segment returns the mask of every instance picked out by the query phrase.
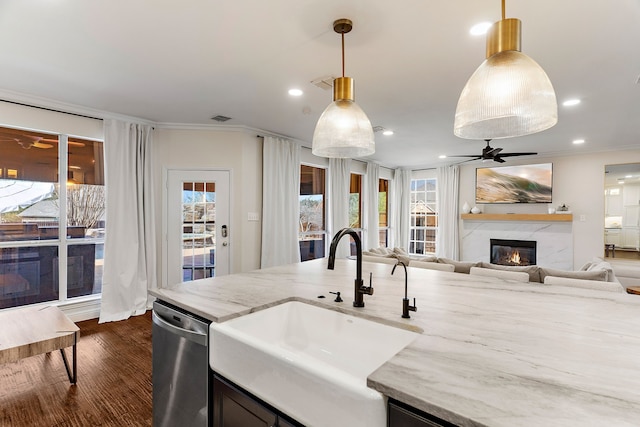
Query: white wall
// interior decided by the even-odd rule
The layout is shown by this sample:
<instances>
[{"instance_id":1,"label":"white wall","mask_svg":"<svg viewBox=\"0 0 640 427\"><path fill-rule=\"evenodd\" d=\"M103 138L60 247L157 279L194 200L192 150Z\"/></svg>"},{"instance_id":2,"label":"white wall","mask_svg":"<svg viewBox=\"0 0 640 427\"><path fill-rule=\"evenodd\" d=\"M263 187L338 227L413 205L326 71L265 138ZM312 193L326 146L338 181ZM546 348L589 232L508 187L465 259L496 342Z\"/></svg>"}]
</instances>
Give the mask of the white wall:
<instances>
[{"instance_id":1,"label":"white wall","mask_svg":"<svg viewBox=\"0 0 640 427\"><path fill-rule=\"evenodd\" d=\"M534 157L509 160L509 165L541 163L553 163L553 185L552 206L556 207L565 203L573 213L573 240L574 254L573 267L578 268L595 256L603 256L604 249L604 166L610 164L633 163L640 162L640 149L614 152L597 153L550 158ZM472 207L475 203L475 168L488 166L487 164L461 165L460 180L460 207L466 201ZM485 213L547 213L548 204L485 204L477 206Z\"/></svg>"},{"instance_id":2,"label":"white wall","mask_svg":"<svg viewBox=\"0 0 640 427\"><path fill-rule=\"evenodd\" d=\"M261 230L261 220L257 222L248 220L248 213L259 213L261 219L262 203L262 138L257 137L255 131L230 128L224 130L214 127L209 128L181 126L177 127L160 126L155 129L154 142L154 165L157 182L156 190L157 198L156 207L159 213L163 213L162 198L162 177L163 169L175 168L196 169L200 168L205 169L209 168L226 169L231 171L231 209L230 228L233 235L231 254L231 273L245 272L259 268L260 264ZM164 242L160 238L158 252L161 257ZM158 220L158 236L162 235L162 222Z\"/></svg>"},{"instance_id":3,"label":"white wall","mask_svg":"<svg viewBox=\"0 0 640 427\"><path fill-rule=\"evenodd\" d=\"M26 129L51 133L57 133L86 138L102 140L104 133L102 120L83 117L9 103L4 102L0 102L0 126Z\"/></svg>"}]
</instances>

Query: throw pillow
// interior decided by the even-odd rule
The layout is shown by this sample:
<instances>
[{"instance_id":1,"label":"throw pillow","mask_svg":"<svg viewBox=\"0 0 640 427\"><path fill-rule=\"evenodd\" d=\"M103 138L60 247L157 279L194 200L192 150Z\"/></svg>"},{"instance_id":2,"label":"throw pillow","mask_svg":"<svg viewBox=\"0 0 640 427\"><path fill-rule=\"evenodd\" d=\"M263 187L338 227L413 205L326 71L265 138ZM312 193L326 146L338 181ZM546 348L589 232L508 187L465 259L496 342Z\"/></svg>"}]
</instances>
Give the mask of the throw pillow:
<instances>
[{"instance_id":1,"label":"throw pillow","mask_svg":"<svg viewBox=\"0 0 640 427\"><path fill-rule=\"evenodd\" d=\"M481 262L468 262L452 260L447 258L437 258L437 262L441 263L454 265L454 272L469 274L472 267L477 267L481 266Z\"/></svg>"},{"instance_id":2,"label":"throw pillow","mask_svg":"<svg viewBox=\"0 0 640 427\"><path fill-rule=\"evenodd\" d=\"M610 263L603 260L599 258L595 258L591 264L586 271L590 271L605 270L607 271L607 281L612 282L616 282L618 281L615 275L612 267Z\"/></svg>"}]
</instances>

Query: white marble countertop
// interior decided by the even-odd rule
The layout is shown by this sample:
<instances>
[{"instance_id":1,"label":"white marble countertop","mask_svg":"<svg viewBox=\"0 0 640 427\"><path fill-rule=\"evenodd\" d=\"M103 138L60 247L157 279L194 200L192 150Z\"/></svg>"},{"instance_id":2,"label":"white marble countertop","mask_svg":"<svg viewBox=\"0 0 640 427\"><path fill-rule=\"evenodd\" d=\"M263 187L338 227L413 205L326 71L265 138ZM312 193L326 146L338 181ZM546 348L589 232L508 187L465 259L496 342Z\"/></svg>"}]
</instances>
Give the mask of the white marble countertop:
<instances>
[{"instance_id":1,"label":"white marble countertop","mask_svg":"<svg viewBox=\"0 0 640 427\"><path fill-rule=\"evenodd\" d=\"M401 319L404 274L400 269L390 276L392 265L363 263L364 282L373 271L374 296L365 296L365 308L352 308L355 261L337 259L335 271L327 270L325 259L246 273L184 283L169 289L151 291L152 295L216 322L220 322L290 300L299 300L422 332L421 337L369 376L368 385L388 396L461 426L640 426L640 296L598 291L505 281L456 273L409 268L409 298L416 298L418 312L411 312L411 319ZM340 291L345 302L335 303L329 291Z\"/></svg>"}]
</instances>

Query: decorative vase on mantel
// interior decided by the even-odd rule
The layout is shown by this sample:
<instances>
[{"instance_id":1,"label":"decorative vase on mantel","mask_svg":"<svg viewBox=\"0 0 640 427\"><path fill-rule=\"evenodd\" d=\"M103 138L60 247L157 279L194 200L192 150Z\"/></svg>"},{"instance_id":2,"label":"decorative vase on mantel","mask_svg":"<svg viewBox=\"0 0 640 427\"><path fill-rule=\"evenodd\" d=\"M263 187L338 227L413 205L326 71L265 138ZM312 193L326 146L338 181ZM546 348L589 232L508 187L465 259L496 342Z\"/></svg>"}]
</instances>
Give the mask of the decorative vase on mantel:
<instances>
[{"instance_id":1,"label":"decorative vase on mantel","mask_svg":"<svg viewBox=\"0 0 640 427\"><path fill-rule=\"evenodd\" d=\"M462 212L463 214L467 214L471 212L471 208L469 204L466 202L465 202L462 207Z\"/></svg>"},{"instance_id":2,"label":"decorative vase on mantel","mask_svg":"<svg viewBox=\"0 0 640 427\"><path fill-rule=\"evenodd\" d=\"M482 213L481 212L481 210L476 206L475 206L471 209L471 213L476 214Z\"/></svg>"}]
</instances>

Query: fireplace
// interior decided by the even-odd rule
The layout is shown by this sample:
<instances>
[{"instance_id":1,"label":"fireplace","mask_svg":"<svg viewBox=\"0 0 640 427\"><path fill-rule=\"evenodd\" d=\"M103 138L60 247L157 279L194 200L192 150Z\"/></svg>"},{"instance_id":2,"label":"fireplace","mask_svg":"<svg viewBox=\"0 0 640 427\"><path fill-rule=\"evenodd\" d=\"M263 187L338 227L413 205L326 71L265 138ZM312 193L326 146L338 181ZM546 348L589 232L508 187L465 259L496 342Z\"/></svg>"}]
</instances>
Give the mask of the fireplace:
<instances>
[{"instance_id":1,"label":"fireplace","mask_svg":"<svg viewBox=\"0 0 640 427\"><path fill-rule=\"evenodd\" d=\"M519 266L536 265L536 241L518 240L490 239L490 263L500 265Z\"/></svg>"}]
</instances>

